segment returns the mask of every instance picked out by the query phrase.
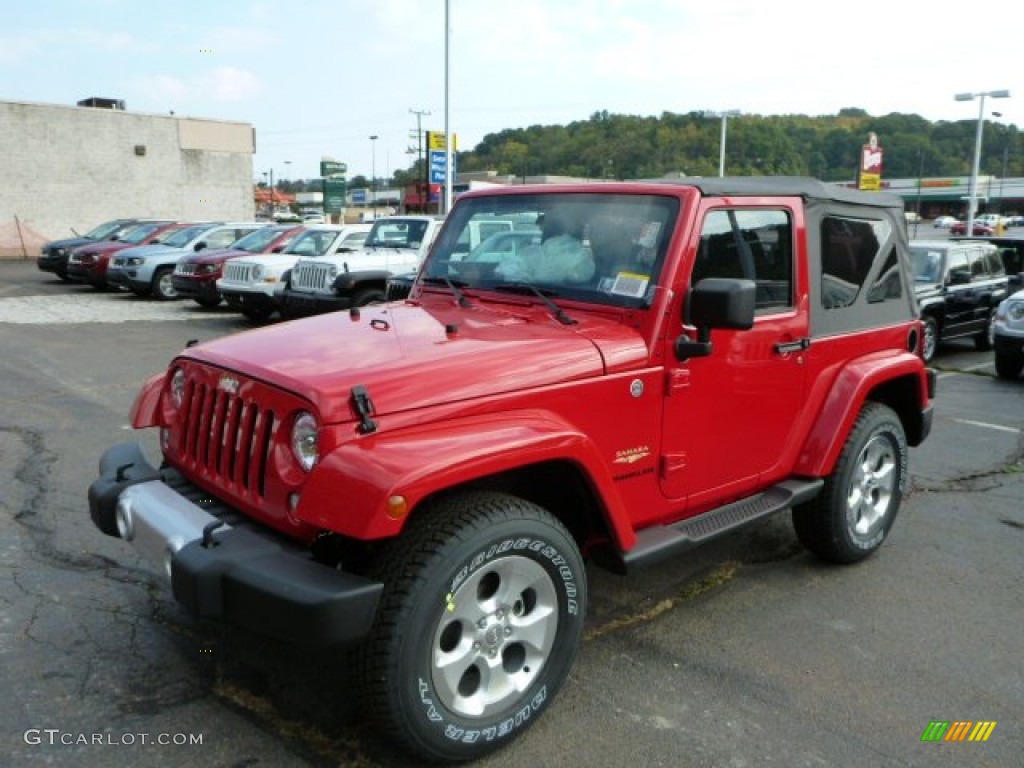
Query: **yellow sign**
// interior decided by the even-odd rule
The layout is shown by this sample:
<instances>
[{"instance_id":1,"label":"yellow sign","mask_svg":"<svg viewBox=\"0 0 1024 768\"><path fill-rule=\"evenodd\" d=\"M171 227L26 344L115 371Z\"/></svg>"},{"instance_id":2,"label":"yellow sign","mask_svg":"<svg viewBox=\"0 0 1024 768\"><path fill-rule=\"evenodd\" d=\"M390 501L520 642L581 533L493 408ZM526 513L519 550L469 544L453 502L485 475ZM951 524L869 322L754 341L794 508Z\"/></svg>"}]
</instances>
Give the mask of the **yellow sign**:
<instances>
[{"instance_id":1,"label":"yellow sign","mask_svg":"<svg viewBox=\"0 0 1024 768\"><path fill-rule=\"evenodd\" d=\"M446 136L445 132L427 131L427 146L429 150L446 150ZM458 139L457 134L453 134L453 151L458 151Z\"/></svg>"},{"instance_id":2,"label":"yellow sign","mask_svg":"<svg viewBox=\"0 0 1024 768\"><path fill-rule=\"evenodd\" d=\"M881 174L865 173L861 173L858 184L858 188L862 190L873 191L877 191L881 190Z\"/></svg>"}]
</instances>

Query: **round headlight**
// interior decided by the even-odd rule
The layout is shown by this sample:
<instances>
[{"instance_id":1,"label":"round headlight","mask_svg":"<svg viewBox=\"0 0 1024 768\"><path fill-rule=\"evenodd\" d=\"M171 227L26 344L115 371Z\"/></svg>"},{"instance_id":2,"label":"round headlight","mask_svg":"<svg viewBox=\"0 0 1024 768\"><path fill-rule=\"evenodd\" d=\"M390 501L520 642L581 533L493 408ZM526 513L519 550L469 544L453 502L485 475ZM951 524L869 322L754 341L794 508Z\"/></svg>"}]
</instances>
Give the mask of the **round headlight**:
<instances>
[{"instance_id":1,"label":"round headlight","mask_svg":"<svg viewBox=\"0 0 1024 768\"><path fill-rule=\"evenodd\" d=\"M182 407L185 389L185 374L181 368L175 370L172 376L170 390L172 401L175 407L179 409Z\"/></svg>"},{"instance_id":2,"label":"round headlight","mask_svg":"<svg viewBox=\"0 0 1024 768\"><path fill-rule=\"evenodd\" d=\"M311 470L318 458L318 444L319 430L316 418L308 412L300 412L294 419L291 435L291 445L294 456L302 468L307 471Z\"/></svg>"},{"instance_id":3,"label":"round headlight","mask_svg":"<svg viewBox=\"0 0 1024 768\"><path fill-rule=\"evenodd\" d=\"M1017 300L1009 302L1007 309L1007 315L1010 320L1015 322L1024 319L1024 301Z\"/></svg>"},{"instance_id":4,"label":"round headlight","mask_svg":"<svg viewBox=\"0 0 1024 768\"><path fill-rule=\"evenodd\" d=\"M330 280L336 279L337 275L337 267L332 265L328 271L328 276Z\"/></svg>"},{"instance_id":5,"label":"round headlight","mask_svg":"<svg viewBox=\"0 0 1024 768\"><path fill-rule=\"evenodd\" d=\"M253 266L250 273L253 280L261 280L264 274L264 270L263 266L257 264Z\"/></svg>"}]
</instances>

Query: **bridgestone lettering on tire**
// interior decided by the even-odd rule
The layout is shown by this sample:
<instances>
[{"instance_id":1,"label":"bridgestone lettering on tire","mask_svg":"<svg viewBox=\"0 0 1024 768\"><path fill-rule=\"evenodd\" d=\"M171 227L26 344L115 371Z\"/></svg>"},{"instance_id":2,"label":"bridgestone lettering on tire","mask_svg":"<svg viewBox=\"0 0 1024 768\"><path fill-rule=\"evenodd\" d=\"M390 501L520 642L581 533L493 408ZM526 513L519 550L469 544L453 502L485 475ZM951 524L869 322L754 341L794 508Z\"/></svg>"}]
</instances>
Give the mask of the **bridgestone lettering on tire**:
<instances>
[{"instance_id":1,"label":"bridgestone lettering on tire","mask_svg":"<svg viewBox=\"0 0 1024 768\"><path fill-rule=\"evenodd\" d=\"M576 544L567 530L548 512L521 499L497 493L475 492L444 498L417 512L407 529L375 563L372 572L386 581L377 623L365 646L360 663L363 691L368 710L382 732L419 757L443 763L475 759L509 742L539 717L552 700L571 668L581 638L586 604L586 575Z\"/></svg>"},{"instance_id":2,"label":"bridgestone lettering on tire","mask_svg":"<svg viewBox=\"0 0 1024 768\"><path fill-rule=\"evenodd\" d=\"M880 547L894 522L907 481L907 443L902 425L897 415L886 405L869 402L864 406L849 435L832 473L826 480L822 492L812 501L793 510L793 521L798 538L805 547L823 559L838 563L851 563L864 559Z\"/></svg>"}]
</instances>

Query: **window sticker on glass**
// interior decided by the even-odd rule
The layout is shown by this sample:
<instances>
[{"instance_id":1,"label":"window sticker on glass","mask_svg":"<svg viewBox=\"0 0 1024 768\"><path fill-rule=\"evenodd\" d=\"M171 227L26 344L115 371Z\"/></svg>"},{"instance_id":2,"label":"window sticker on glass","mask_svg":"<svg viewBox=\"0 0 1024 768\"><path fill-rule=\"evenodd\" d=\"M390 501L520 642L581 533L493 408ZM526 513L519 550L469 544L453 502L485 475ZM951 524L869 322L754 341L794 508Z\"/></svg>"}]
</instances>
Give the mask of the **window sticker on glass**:
<instances>
[{"instance_id":1,"label":"window sticker on glass","mask_svg":"<svg viewBox=\"0 0 1024 768\"><path fill-rule=\"evenodd\" d=\"M649 275L626 272L619 272L614 279L606 278L604 282L609 285L601 285L602 289L611 294L636 298L644 298L649 282Z\"/></svg>"}]
</instances>

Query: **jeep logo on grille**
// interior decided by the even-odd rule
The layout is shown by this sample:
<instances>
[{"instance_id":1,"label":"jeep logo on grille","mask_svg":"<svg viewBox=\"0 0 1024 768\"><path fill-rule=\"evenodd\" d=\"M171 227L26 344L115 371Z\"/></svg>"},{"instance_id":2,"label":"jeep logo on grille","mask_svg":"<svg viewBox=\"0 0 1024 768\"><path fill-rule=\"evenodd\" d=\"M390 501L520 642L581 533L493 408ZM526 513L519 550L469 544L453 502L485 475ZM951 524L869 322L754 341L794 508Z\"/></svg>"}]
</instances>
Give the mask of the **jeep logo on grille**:
<instances>
[{"instance_id":1,"label":"jeep logo on grille","mask_svg":"<svg viewBox=\"0 0 1024 768\"><path fill-rule=\"evenodd\" d=\"M228 375L224 375L219 379L217 388L232 395L238 394L240 383L238 379Z\"/></svg>"}]
</instances>

